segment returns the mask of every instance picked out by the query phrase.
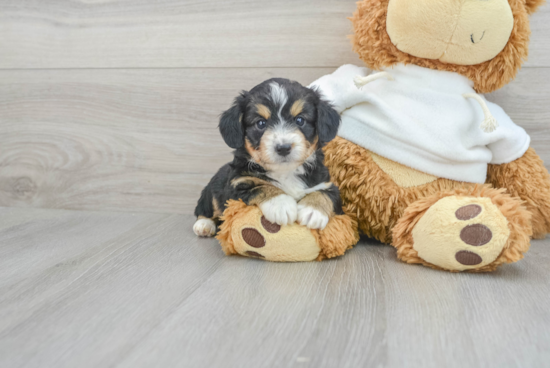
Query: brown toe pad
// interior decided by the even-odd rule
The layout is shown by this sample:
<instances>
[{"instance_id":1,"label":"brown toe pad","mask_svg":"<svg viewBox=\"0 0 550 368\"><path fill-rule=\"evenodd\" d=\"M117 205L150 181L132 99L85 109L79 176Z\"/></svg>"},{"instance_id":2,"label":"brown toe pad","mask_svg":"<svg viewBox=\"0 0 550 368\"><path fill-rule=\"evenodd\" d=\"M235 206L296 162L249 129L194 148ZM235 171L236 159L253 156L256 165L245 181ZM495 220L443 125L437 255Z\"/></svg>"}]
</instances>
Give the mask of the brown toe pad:
<instances>
[{"instance_id":1,"label":"brown toe pad","mask_svg":"<svg viewBox=\"0 0 550 368\"><path fill-rule=\"evenodd\" d=\"M456 211L455 215L459 220L466 221L474 218L478 216L482 211L482 207L479 205L475 204L471 204L471 205L464 206L460 208Z\"/></svg>"},{"instance_id":2,"label":"brown toe pad","mask_svg":"<svg viewBox=\"0 0 550 368\"><path fill-rule=\"evenodd\" d=\"M490 242L493 236L491 230L487 226L480 224L473 224L475 225L470 225L466 227L461 231L460 236L461 240L465 242L466 244L474 246L482 246Z\"/></svg>"},{"instance_id":3,"label":"brown toe pad","mask_svg":"<svg viewBox=\"0 0 550 368\"><path fill-rule=\"evenodd\" d=\"M482 261L483 261L481 257L475 253L467 251L460 251L456 253L455 257L458 262L464 265L469 266L474 266L482 263Z\"/></svg>"},{"instance_id":4,"label":"brown toe pad","mask_svg":"<svg viewBox=\"0 0 550 368\"><path fill-rule=\"evenodd\" d=\"M266 243L264 236L258 231L256 229L250 228L246 228L242 230L242 236L244 241L249 245L254 248L261 248L265 247Z\"/></svg>"}]
</instances>

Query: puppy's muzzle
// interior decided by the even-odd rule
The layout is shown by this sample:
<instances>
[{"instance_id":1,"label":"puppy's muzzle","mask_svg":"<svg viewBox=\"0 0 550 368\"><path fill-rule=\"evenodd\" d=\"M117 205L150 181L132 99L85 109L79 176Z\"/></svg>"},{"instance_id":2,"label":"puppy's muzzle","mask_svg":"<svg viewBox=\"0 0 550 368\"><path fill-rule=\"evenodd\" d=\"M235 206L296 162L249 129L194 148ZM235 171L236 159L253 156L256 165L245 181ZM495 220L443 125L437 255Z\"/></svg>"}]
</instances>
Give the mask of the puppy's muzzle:
<instances>
[{"instance_id":1,"label":"puppy's muzzle","mask_svg":"<svg viewBox=\"0 0 550 368\"><path fill-rule=\"evenodd\" d=\"M276 146L276 151L279 156L285 157L289 155L292 149L292 145L290 144L280 144Z\"/></svg>"}]
</instances>

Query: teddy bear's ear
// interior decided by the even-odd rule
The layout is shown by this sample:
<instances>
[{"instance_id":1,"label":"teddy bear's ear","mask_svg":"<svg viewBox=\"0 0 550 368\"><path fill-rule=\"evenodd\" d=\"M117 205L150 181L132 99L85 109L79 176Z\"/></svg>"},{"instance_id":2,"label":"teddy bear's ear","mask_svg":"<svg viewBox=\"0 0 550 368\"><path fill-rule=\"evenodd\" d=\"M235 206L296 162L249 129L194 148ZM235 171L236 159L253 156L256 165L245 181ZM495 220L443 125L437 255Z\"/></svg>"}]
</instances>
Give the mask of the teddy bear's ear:
<instances>
[{"instance_id":1,"label":"teddy bear's ear","mask_svg":"<svg viewBox=\"0 0 550 368\"><path fill-rule=\"evenodd\" d=\"M545 0L525 0L527 10L529 14L531 14L535 13L542 4L544 4Z\"/></svg>"}]
</instances>

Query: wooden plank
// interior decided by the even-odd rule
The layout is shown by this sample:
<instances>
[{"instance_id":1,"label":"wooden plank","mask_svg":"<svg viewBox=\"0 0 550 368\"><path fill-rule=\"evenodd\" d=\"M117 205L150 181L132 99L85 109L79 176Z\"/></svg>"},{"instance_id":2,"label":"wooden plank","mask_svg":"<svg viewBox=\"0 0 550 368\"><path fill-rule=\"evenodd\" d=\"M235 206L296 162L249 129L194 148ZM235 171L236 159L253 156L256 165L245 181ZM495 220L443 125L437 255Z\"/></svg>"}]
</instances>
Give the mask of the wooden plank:
<instances>
[{"instance_id":1,"label":"wooden plank","mask_svg":"<svg viewBox=\"0 0 550 368\"><path fill-rule=\"evenodd\" d=\"M108 366L101 363L119 360L152 329L174 310L214 273L224 256L215 241L199 245L191 229L194 219L190 216L80 212L0 208L0 222L9 221L10 225L0 230L0 331L0 367L34 366L39 367L68 367L71 360L83 360L81 366ZM103 351L90 360L99 345Z\"/></svg>"},{"instance_id":2,"label":"wooden plank","mask_svg":"<svg viewBox=\"0 0 550 368\"><path fill-rule=\"evenodd\" d=\"M550 44L547 42L550 37L550 22L548 21L550 18L550 4L546 3L541 7L539 11L531 16L531 29L532 33L530 39L530 48L528 61L525 65L525 67L550 67Z\"/></svg>"},{"instance_id":3,"label":"wooden plank","mask_svg":"<svg viewBox=\"0 0 550 368\"><path fill-rule=\"evenodd\" d=\"M306 84L333 70L329 68L313 69L208 69L136 70L38 70L0 71L0 205L9 206L98 210L141 211L164 213L188 213L192 211L201 189L220 166L232 158L217 130L218 117L240 90L250 88L261 81L274 76L288 77ZM547 102L550 98L550 92L545 81L550 79L550 68L531 68L523 70L515 82L490 97L505 108L518 124L524 126L533 137L533 145L546 161L550 163L550 113Z\"/></svg>"},{"instance_id":4,"label":"wooden plank","mask_svg":"<svg viewBox=\"0 0 550 368\"><path fill-rule=\"evenodd\" d=\"M77 2L61 1L4 0L0 15L0 68L87 68L156 67L335 67L348 63L359 63L358 57L352 52L347 36L352 32L350 23L347 19L355 9L355 0L280 0L260 1L238 0L220 2L184 0L149 1L145 0L127 1L114 0ZM550 36L550 6L546 5L531 18L533 33L529 66L549 66L550 46L547 41Z\"/></svg>"},{"instance_id":5,"label":"wooden plank","mask_svg":"<svg viewBox=\"0 0 550 368\"><path fill-rule=\"evenodd\" d=\"M351 24L346 18L355 10L355 0L302 0L252 1L248 0L214 1L170 0L153 2L145 0L128 1L108 0L97 2L70 2L59 0L45 2L26 0L8 0L2 2L0 20L0 68L132 68L153 67L157 68L176 67L274 67L337 66L359 60L352 50L347 36L351 33Z\"/></svg>"},{"instance_id":6,"label":"wooden plank","mask_svg":"<svg viewBox=\"0 0 550 368\"><path fill-rule=\"evenodd\" d=\"M550 68L524 68L519 73L517 78L502 89L487 96L488 99L498 104L503 108L516 124L520 125L530 134L532 141L532 145L545 162L547 167L550 167L550 106L547 101L550 101L550 88L547 81L550 80Z\"/></svg>"},{"instance_id":7,"label":"wooden plank","mask_svg":"<svg viewBox=\"0 0 550 368\"><path fill-rule=\"evenodd\" d=\"M273 76L287 77L308 83L333 69L264 69L136 70L6 71L0 72L0 187L0 205L77 209L167 212L191 212L202 187L223 164L231 160L230 150L223 142L217 129L218 117L239 92Z\"/></svg>"},{"instance_id":8,"label":"wooden plank","mask_svg":"<svg viewBox=\"0 0 550 368\"><path fill-rule=\"evenodd\" d=\"M550 315L546 307L550 304L549 240L535 241L524 260L489 274L453 274L405 264L396 259L394 249L365 240L343 257L331 261L294 264L276 264L238 257L225 257L215 240L197 240L191 230L193 217L184 215L131 214L0 208L0 224L10 223L0 229L0 367L149 367L153 366L234 367L308 366L313 367L487 367L545 366L550 358Z\"/></svg>"}]
</instances>

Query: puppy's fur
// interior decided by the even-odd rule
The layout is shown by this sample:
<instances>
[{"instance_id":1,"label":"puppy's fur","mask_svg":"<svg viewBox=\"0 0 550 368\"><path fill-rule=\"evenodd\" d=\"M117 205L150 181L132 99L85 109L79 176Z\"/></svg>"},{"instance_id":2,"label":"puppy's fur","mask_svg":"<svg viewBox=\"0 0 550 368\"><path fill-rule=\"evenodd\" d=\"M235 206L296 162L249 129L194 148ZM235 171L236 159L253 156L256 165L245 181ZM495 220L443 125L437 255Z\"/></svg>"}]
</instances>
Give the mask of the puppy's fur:
<instances>
[{"instance_id":1,"label":"puppy's fur","mask_svg":"<svg viewBox=\"0 0 550 368\"><path fill-rule=\"evenodd\" d=\"M233 162L222 167L203 191L195 211L198 219L193 229L198 236L215 236L216 226L228 200L242 200L249 205L258 205L268 221L282 225L292 224L297 221L301 224L313 229L323 229L332 215L343 213L338 187L331 183L328 170L324 165L324 156L322 147L336 136L340 122L340 115L315 91L304 87L296 82L278 78L265 81L248 92L242 92L231 108L222 114L219 126L221 134L228 145L235 149Z\"/></svg>"}]
</instances>

